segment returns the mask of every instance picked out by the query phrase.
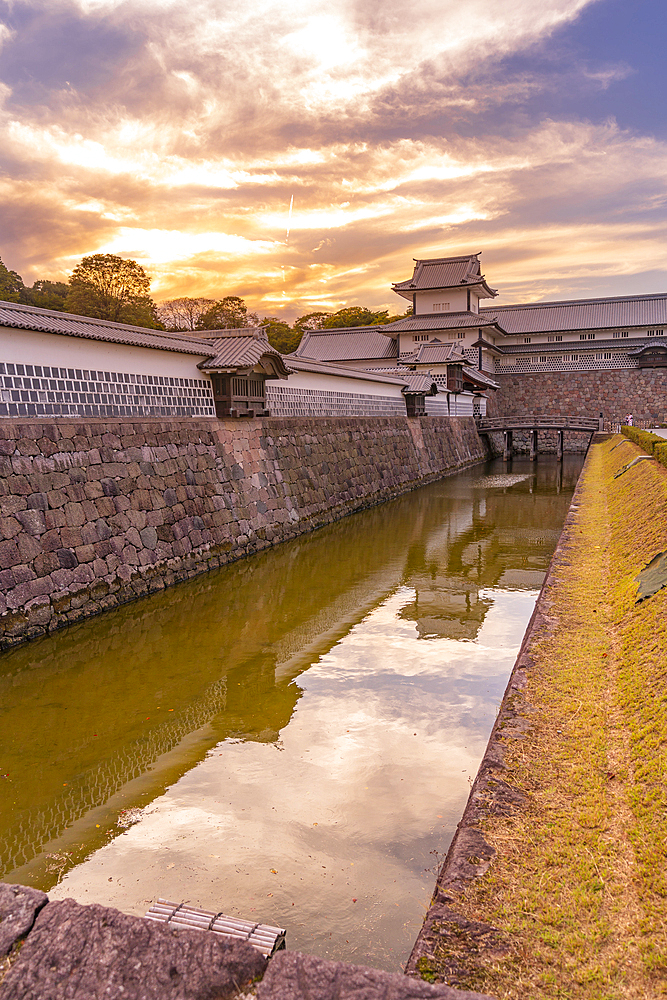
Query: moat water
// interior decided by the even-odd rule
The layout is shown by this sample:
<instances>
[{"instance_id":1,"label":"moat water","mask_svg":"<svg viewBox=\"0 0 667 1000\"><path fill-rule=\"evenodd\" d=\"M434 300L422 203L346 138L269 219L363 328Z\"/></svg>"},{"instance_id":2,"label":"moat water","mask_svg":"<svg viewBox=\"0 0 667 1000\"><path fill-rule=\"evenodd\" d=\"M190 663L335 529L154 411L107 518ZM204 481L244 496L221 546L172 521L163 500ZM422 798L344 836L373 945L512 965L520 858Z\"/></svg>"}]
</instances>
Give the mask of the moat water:
<instances>
[{"instance_id":1,"label":"moat water","mask_svg":"<svg viewBox=\"0 0 667 1000\"><path fill-rule=\"evenodd\" d=\"M159 896L286 927L288 948L393 970L403 967L428 906L435 878L461 814L575 487L583 459L540 456L536 464L524 459L483 464L289 543L0 656L0 879L41 887L55 897L108 904L139 915Z\"/></svg>"}]
</instances>

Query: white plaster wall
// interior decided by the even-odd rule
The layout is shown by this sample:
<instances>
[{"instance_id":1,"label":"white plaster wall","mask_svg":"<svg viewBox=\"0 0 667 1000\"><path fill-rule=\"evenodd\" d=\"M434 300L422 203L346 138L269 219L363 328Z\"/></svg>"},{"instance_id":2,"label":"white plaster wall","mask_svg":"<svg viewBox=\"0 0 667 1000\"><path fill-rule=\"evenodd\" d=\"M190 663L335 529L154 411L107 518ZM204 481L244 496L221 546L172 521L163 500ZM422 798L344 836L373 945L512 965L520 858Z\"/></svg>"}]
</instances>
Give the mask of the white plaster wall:
<instances>
[{"instance_id":1,"label":"white plaster wall","mask_svg":"<svg viewBox=\"0 0 667 1000\"><path fill-rule=\"evenodd\" d=\"M403 400L401 385L389 382L381 382L360 378L305 372L296 372L290 375L287 384L291 388L300 388L325 392L340 392L397 398ZM282 382L277 384L286 384Z\"/></svg>"},{"instance_id":2,"label":"white plaster wall","mask_svg":"<svg viewBox=\"0 0 667 1000\"><path fill-rule=\"evenodd\" d=\"M195 366L208 355L193 355L98 341L69 336L43 332L0 327L0 361L14 363L112 371L121 373L155 375L208 380L208 376L199 371Z\"/></svg>"},{"instance_id":3,"label":"white plaster wall","mask_svg":"<svg viewBox=\"0 0 667 1000\"><path fill-rule=\"evenodd\" d=\"M466 288L451 289L417 292L417 315L422 314L429 314L433 313L433 304L438 303L449 302L449 310L442 310L452 312L463 311L467 310L467 299ZM472 300L476 298L471 289L471 309L473 305Z\"/></svg>"}]
</instances>

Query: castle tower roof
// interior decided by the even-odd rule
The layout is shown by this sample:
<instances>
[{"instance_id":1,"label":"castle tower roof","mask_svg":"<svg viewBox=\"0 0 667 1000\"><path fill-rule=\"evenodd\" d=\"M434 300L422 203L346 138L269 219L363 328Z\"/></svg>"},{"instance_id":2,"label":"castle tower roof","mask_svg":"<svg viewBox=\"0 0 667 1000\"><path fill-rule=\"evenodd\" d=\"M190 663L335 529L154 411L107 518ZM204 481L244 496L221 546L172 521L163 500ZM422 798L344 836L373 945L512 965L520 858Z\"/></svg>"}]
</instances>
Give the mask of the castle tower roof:
<instances>
[{"instance_id":1,"label":"castle tower roof","mask_svg":"<svg viewBox=\"0 0 667 1000\"><path fill-rule=\"evenodd\" d=\"M482 272L478 254L416 260L412 278L392 285L394 292L409 300L416 291L441 290L466 286L477 286L479 298L495 297L498 291L489 287Z\"/></svg>"}]
</instances>

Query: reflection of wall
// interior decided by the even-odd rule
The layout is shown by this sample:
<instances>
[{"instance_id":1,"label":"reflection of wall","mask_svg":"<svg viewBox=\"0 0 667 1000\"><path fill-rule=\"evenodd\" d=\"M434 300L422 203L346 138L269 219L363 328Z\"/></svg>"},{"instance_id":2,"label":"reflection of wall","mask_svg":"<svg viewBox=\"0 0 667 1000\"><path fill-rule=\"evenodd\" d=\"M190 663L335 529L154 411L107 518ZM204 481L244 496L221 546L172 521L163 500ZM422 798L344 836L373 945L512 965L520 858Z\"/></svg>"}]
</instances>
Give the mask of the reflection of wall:
<instances>
[{"instance_id":1,"label":"reflection of wall","mask_svg":"<svg viewBox=\"0 0 667 1000\"><path fill-rule=\"evenodd\" d=\"M574 477L565 470L565 488L559 497L545 467L539 471L546 497L521 484L505 492L475 488L482 470L474 469L332 524L306 536L73 627L4 653L0 660L0 760L11 779L0 782L0 843L5 844L0 869L28 862L40 847L170 751L177 755L168 774L173 781L215 742L230 736L273 742L289 721L300 694L299 686L287 682L327 650L374 606L401 584L417 588L418 600L401 615L417 621L420 634L475 638L489 604L478 591L537 559L537 570L547 560L548 534L543 525L562 523ZM205 731L194 751L178 750L184 737L205 726ZM158 793L165 778L155 773L143 787ZM540 530L545 545L532 551L527 547Z\"/></svg>"},{"instance_id":2,"label":"reflection of wall","mask_svg":"<svg viewBox=\"0 0 667 1000\"><path fill-rule=\"evenodd\" d=\"M301 691L288 681L334 644L361 617L390 593L400 580L407 547L426 521L416 495L409 494L382 508L375 507L285 545L231 565L105 615L7 652L0 659L0 759L11 780L0 783L0 874L30 861L44 844L156 763L159 756L174 751L179 759L170 763L172 781L180 766L189 767L216 741L232 736L274 742L290 718ZM194 750L177 749L186 735L205 726L207 731ZM162 790L163 776L155 772L152 782L156 793ZM276 683L276 666L283 666L283 682Z\"/></svg>"},{"instance_id":3,"label":"reflection of wall","mask_svg":"<svg viewBox=\"0 0 667 1000\"><path fill-rule=\"evenodd\" d=\"M475 480L481 476L481 471L471 470L457 480L470 482L470 497L452 500L440 524L429 533L425 531L420 542L409 550L403 582L416 590L416 599L401 610L401 618L415 621L420 637L435 636L460 640L475 639L493 602L479 593L495 587L506 589L539 589L557 541L579 470L579 461L566 459L563 467L547 460L538 465L516 464L528 478L507 487L500 485L482 490L475 486ZM495 478L501 484L504 476L501 471Z\"/></svg>"}]
</instances>

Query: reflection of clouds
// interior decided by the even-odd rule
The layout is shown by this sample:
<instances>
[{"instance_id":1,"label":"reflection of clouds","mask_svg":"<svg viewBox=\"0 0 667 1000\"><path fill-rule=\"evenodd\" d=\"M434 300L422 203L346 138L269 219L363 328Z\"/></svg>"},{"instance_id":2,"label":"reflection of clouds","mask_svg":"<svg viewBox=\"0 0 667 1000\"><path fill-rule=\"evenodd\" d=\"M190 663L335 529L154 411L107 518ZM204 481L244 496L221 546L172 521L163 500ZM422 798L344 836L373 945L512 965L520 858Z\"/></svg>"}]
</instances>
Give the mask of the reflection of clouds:
<instances>
[{"instance_id":1,"label":"reflection of clouds","mask_svg":"<svg viewBox=\"0 0 667 1000\"><path fill-rule=\"evenodd\" d=\"M297 681L304 693L277 747L236 740L224 741L150 807L142 821L70 873L52 896L104 901L138 913L147 909L146 900L161 895L288 925L288 946L398 968L410 948L430 895L434 849L444 852L462 811L535 594L485 590L491 607L476 642L419 639L414 624L399 617L400 610L414 598L414 589L402 586L325 654ZM370 942L363 954L351 950L361 941Z\"/></svg>"},{"instance_id":2,"label":"reflection of clouds","mask_svg":"<svg viewBox=\"0 0 667 1000\"><path fill-rule=\"evenodd\" d=\"M67 0L45 6L35 1L7 6L2 34L1 91L3 258L27 278L63 276L84 252L121 252L139 257L153 273L155 295L242 293L252 307L274 311L286 302L293 313L365 299L369 305L398 307L388 282L404 277L411 256L440 253L448 245L485 247L491 278L507 300L584 294L623 272L631 281L647 258L658 275L667 268L661 228L665 143L618 127L610 117L587 114L589 95L612 90L638 67L604 59L603 64L549 43L592 6L591 0L551 0L538 6L528 0L473 0L465 5L387 0L380 8L355 0L325 8L319 0L306 0L297 9L267 0L244 6L211 0L193 4ZM289 247L283 245L290 196L295 195ZM544 113L556 94L571 99L567 115L557 105Z\"/></svg>"}]
</instances>

